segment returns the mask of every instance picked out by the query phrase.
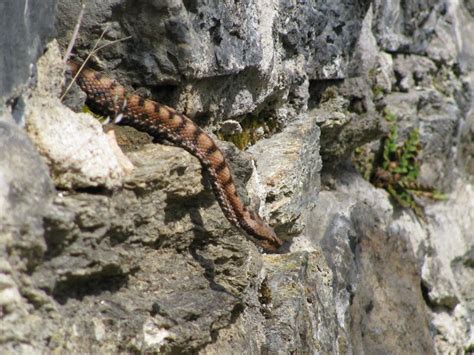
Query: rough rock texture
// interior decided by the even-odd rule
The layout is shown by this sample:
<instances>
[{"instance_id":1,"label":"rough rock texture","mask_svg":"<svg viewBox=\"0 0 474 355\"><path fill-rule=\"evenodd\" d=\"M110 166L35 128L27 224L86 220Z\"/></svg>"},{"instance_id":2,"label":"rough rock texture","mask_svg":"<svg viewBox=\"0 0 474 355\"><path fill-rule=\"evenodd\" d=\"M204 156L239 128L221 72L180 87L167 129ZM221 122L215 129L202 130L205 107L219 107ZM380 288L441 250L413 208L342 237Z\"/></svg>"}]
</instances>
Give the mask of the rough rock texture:
<instances>
[{"instance_id":1,"label":"rough rock texture","mask_svg":"<svg viewBox=\"0 0 474 355\"><path fill-rule=\"evenodd\" d=\"M369 5L369 1L354 2L349 5L322 1L311 1L296 6L293 1L258 1L248 0L236 2L166 1L148 1L137 4L132 1L114 1L86 1L87 8L79 43L80 50L93 44L92 38L98 38L106 26L111 29L106 37L108 41L132 35L132 39L104 49L102 56L109 59L106 67L117 67L116 73L126 82L135 79L167 99L172 106L182 109L192 116L206 116L207 120L237 118L252 112L263 110L287 120L292 119L286 112L273 112L288 104L288 96L297 96L299 87L308 78L320 78L331 79L343 77L350 71L350 55L359 34L363 18ZM80 5L75 1L60 1L58 8L58 31L61 42L65 45L74 26L73 17L78 15ZM164 90L159 90L159 86L164 86ZM122 71L127 67L133 70Z\"/></svg>"},{"instance_id":2,"label":"rough rock texture","mask_svg":"<svg viewBox=\"0 0 474 355\"><path fill-rule=\"evenodd\" d=\"M48 46L48 51L38 62L38 83L27 101L25 113L26 119L26 129L50 167L51 174L56 187L65 189L97 187L104 186L110 188L121 185L124 172L123 168L99 122L89 115L85 114L75 114L66 107L62 106L59 99L64 82L64 66L56 40ZM75 115L75 119L64 119Z\"/></svg>"},{"instance_id":3,"label":"rough rock texture","mask_svg":"<svg viewBox=\"0 0 474 355\"><path fill-rule=\"evenodd\" d=\"M76 51L83 57L106 27L105 43L131 36L127 41L117 42L94 55L93 63L129 86L185 112L210 132L246 132L248 121L263 122L258 136L265 136L243 153L227 142L217 142L229 158L242 198L263 215L287 243L281 255L264 255L224 218L196 159L178 148L153 144L149 137L130 129L114 129L118 141L135 168L128 170L97 122L87 115L73 113L58 101L64 74L54 42L38 64L37 85L24 100L20 112L10 101L0 121L0 247L0 352L10 353L137 353L265 354L312 353L400 354L467 353L474 351L474 214L473 165L474 109L474 17L472 3L442 0L346 2L266 0L224 1L171 0L162 1L88 0ZM375 188L354 169L349 159L355 148L368 143L375 147L387 130L387 111L396 118L401 140L414 128L419 128L423 150L420 182L445 190L448 200L425 205L425 222L411 211L399 208L384 190ZM80 8L80 1L58 0L56 37L63 49L68 42ZM0 5L13 18L21 17L27 7ZM12 83L27 86L30 70L26 66ZM25 116L34 147L14 118ZM27 48L47 47L23 33ZM67 105L80 110L82 103L75 92ZM51 9L45 19L55 16Z\"/></svg>"},{"instance_id":4,"label":"rough rock texture","mask_svg":"<svg viewBox=\"0 0 474 355\"><path fill-rule=\"evenodd\" d=\"M54 188L45 165L23 130L15 125L11 117L4 117L0 122L0 136L1 140L0 159L0 305L1 312L0 329L0 341L2 351L25 353L42 349L41 343L56 326L50 316L51 309L39 308L48 300L27 275L42 262L47 247L44 239L45 232L43 218L45 211L50 207Z\"/></svg>"},{"instance_id":5,"label":"rough rock texture","mask_svg":"<svg viewBox=\"0 0 474 355\"><path fill-rule=\"evenodd\" d=\"M16 124L23 121L24 108L24 95L27 95L27 83L31 81L35 62L45 46L47 39L52 37L55 14L53 10L54 1L28 2L9 0L0 3L0 46L2 54L0 58L0 345L2 353L32 353L42 349L41 343L56 328L49 309L38 310L47 299L37 287L32 284L28 274L43 261L43 256L46 249L43 217L45 212L51 204L54 188L46 166L23 129Z\"/></svg>"},{"instance_id":6,"label":"rough rock texture","mask_svg":"<svg viewBox=\"0 0 474 355\"><path fill-rule=\"evenodd\" d=\"M37 2L31 1L3 0L0 5L0 47L2 51L0 58L0 88L1 106L8 100L13 100L14 106L18 105L14 101L18 99L22 91L26 88L27 84L32 78L35 72L33 69L36 61L42 52L47 41L52 38L55 21L55 8L56 0L48 0ZM22 103L17 106L19 118L21 116Z\"/></svg>"}]
</instances>

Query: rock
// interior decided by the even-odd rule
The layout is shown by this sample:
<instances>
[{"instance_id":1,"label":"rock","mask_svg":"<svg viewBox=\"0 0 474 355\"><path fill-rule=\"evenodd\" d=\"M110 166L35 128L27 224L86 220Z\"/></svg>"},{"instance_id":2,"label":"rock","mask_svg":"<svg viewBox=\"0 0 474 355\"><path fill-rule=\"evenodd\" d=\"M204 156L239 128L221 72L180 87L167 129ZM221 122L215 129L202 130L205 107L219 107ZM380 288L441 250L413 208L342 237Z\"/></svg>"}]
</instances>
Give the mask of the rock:
<instances>
[{"instance_id":1,"label":"rock","mask_svg":"<svg viewBox=\"0 0 474 355\"><path fill-rule=\"evenodd\" d=\"M473 308L472 289L474 284L472 262L472 258L474 218L471 207L474 193L472 186L458 180L449 200L441 204L432 205L427 208L427 213L430 223L428 229L430 238L425 242L430 251L424 258L422 273L423 282L426 288L425 292L430 304L434 308L433 315L433 322L439 334L435 338L438 348L448 351L453 351L460 348L472 346L473 319L472 312L467 310ZM451 312L454 317L448 317Z\"/></svg>"},{"instance_id":2,"label":"rock","mask_svg":"<svg viewBox=\"0 0 474 355\"><path fill-rule=\"evenodd\" d=\"M101 124L89 115L83 114L75 114L70 110L60 105L59 98L63 84L64 66L56 43L51 43L46 54L38 63L38 83L31 97L27 100L26 109L26 128L50 167L52 176L57 187L66 189L104 186L108 188L119 186L124 174L124 170L107 137L103 132Z\"/></svg>"},{"instance_id":3,"label":"rock","mask_svg":"<svg viewBox=\"0 0 474 355\"><path fill-rule=\"evenodd\" d=\"M21 127L24 123L25 98L29 93L29 88L35 79L35 62L45 47L46 43L52 36L54 20L54 1L48 0L40 3L5 1L0 5L1 28L0 45L2 55L0 59L0 147L0 228L0 307L1 311L0 332L0 351L4 353L29 353L42 351L45 337L53 331L53 322L45 309L51 306L47 296L33 285L29 276L32 270L42 262L47 247L44 238L45 231L42 221L50 208L54 192L54 188L46 166L29 138Z\"/></svg>"},{"instance_id":4,"label":"rock","mask_svg":"<svg viewBox=\"0 0 474 355\"><path fill-rule=\"evenodd\" d=\"M260 201L265 201L265 208L263 203L260 208L260 213L265 216L269 216L271 221L278 221L276 231L281 237L298 235L302 232L304 221L304 211L311 210L313 204L313 200L318 192L320 183L318 177L321 166L321 160L318 152L319 130L314 121L306 116L295 122L284 132L278 134L267 140L261 140L248 150L257 160L256 172L247 188L253 196L257 196Z\"/></svg>"},{"instance_id":5,"label":"rock","mask_svg":"<svg viewBox=\"0 0 474 355\"><path fill-rule=\"evenodd\" d=\"M238 121L232 120L227 120L222 123L220 130L222 134L224 134L229 135L242 133L242 127Z\"/></svg>"},{"instance_id":6,"label":"rock","mask_svg":"<svg viewBox=\"0 0 474 355\"><path fill-rule=\"evenodd\" d=\"M42 54L45 45L52 37L54 28L55 8L55 0L50 0L42 1L41 3L31 2L20 2L13 0L5 0L0 6L1 19L0 23L0 32L3 34L0 39L0 47L3 54L0 59L0 96L2 99L1 106L8 99L18 99L19 95L26 87L28 82L32 80L35 72L34 65L38 57ZM18 111L18 116L15 114L16 117L21 117L22 113Z\"/></svg>"},{"instance_id":7,"label":"rock","mask_svg":"<svg viewBox=\"0 0 474 355\"><path fill-rule=\"evenodd\" d=\"M55 211L48 216L46 224L49 231L47 240L49 260L36 270L33 277L37 286L47 291L58 304L59 312L64 315L75 315L64 319L66 332L78 329L81 335L68 340L77 351L113 349L121 342L130 350L163 349L188 350L202 346L211 340L213 333L233 322L229 314L236 316L242 311L239 293L243 292L247 283L242 277L242 273L256 275L260 267L255 256L255 249L243 238L238 236L222 214L210 190L205 191L201 181L200 165L195 158L178 148L155 145L150 145L129 155L137 169L125 180L125 188L118 191L110 197L83 193L58 196L55 200ZM113 325L116 315L128 318L126 323ZM97 330L89 337L81 332L90 327ZM182 257L178 257L177 250L181 251ZM202 329L198 335L195 329ZM180 275L187 275L183 280Z\"/></svg>"},{"instance_id":8,"label":"rock","mask_svg":"<svg viewBox=\"0 0 474 355\"><path fill-rule=\"evenodd\" d=\"M151 2L139 6L131 5L124 1L88 1L77 48L80 53L93 42L92 38L98 38L105 26L110 25L106 41L132 36L129 41L118 43L103 50L102 56L109 59L103 66L111 67L124 83L129 84L131 79L139 80L144 85L151 87L166 86L158 98L169 105L185 112L191 117L209 115L221 119L236 118L248 112L263 110L269 104L275 106L274 102L286 102L287 90L297 91L301 80L308 76L312 79L330 79L343 78L350 70L351 52L359 36L361 24L369 5L369 1L348 5L305 2L294 6L293 2L281 1L275 5L269 0L262 1L246 0L230 5L217 2L210 4L193 1L163 1L158 4ZM65 0L58 3L58 31L60 43L65 46L68 41L81 5L73 1ZM123 73L124 65L134 69ZM120 17L114 19L111 13L121 13Z\"/></svg>"},{"instance_id":9,"label":"rock","mask_svg":"<svg viewBox=\"0 0 474 355\"><path fill-rule=\"evenodd\" d=\"M359 276L359 286L351 304L351 319L356 325L351 330L354 349L357 352L380 353L434 353L435 350L428 327L428 315L425 309L416 262L413 252L409 247L409 242L400 235L387 235L385 223L376 211L360 204L355 206L352 212L352 217L356 234L358 239L356 247L356 257Z\"/></svg>"},{"instance_id":10,"label":"rock","mask_svg":"<svg viewBox=\"0 0 474 355\"><path fill-rule=\"evenodd\" d=\"M308 74L311 79L336 79L346 77L350 70L348 66L351 56L351 52L360 34L363 20L371 3L364 1L352 4L328 3L320 1L295 5L292 1L280 1L278 24L278 33L287 56L302 54L310 62L319 64L307 69Z\"/></svg>"},{"instance_id":11,"label":"rock","mask_svg":"<svg viewBox=\"0 0 474 355\"><path fill-rule=\"evenodd\" d=\"M70 339L75 349L102 351L123 344L128 350L145 351L159 348L164 352L180 351L189 352L199 348L208 348L210 353L217 351L216 343L227 347L232 346L221 334L233 334L244 339L240 345L244 348L252 343L259 347L272 347L283 342L291 324L295 341L286 345L290 349L314 347L314 341L305 345L317 318L323 318L322 309L335 311L331 293L322 293L323 285L330 284L330 274L320 253L304 253L285 256L259 257L253 245L237 234L223 216L210 191L201 184L200 166L196 159L179 148L149 145L129 155L137 169L125 181L125 189L108 198L81 193L55 198L55 212L48 217L47 226L49 230L48 247L49 260L36 270L33 277L37 286L48 291L56 301L61 315L75 315L66 319L65 329L78 329L82 336ZM328 350L334 345L333 330L339 327L330 316L324 324L314 325L319 329L318 346ZM112 322L118 315L129 320L123 324ZM96 330L90 336L82 331L91 327ZM293 332L307 326L306 335ZM243 332L239 324L248 324L248 329ZM253 331L256 325L260 329L257 338ZM93 212L101 210L100 218L95 218ZM74 238L59 238L65 235L74 235ZM306 299L304 306L300 304L300 298ZM258 318L262 321L261 325L254 323Z\"/></svg>"},{"instance_id":12,"label":"rock","mask_svg":"<svg viewBox=\"0 0 474 355\"><path fill-rule=\"evenodd\" d=\"M393 209L384 190L375 189L354 172L346 169L333 175L330 183L324 175L323 184L332 188L328 191L321 191L315 204L325 208L314 209L307 218L306 231L312 238L314 245L320 244L333 274L333 290L339 322L344 325L352 350L358 353L387 353L399 351L410 353L428 353L435 352L428 325L429 318L420 286L421 280L418 270L418 262L412 249L408 237L388 227L393 219Z\"/></svg>"},{"instance_id":13,"label":"rock","mask_svg":"<svg viewBox=\"0 0 474 355\"><path fill-rule=\"evenodd\" d=\"M474 301L473 296L473 291L474 283L472 270L474 266L474 250L471 245L471 248L464 254L460 256L453 259L451 263L453 272L456 280L465 280L467 281L458 285L460 294L460 298L466 301L467 307L470 310Z\"/></svg>"},{"instance_id":14,"label":"rock","mask_svg":"<svg viewBox=\"0 0 474 355\"><path fill-rule=\"evenodd\" d=\"M474 162L473 158L474 154L474 111L472 108L474 104L471 99L471 107L468 108L468 112L465 119L461 123L461 128L459 132L459 139L460 147L459 145L458 163L461 167L467 177L472 176L474 172ZM473 98L474 92L474 74L472 74L466 78L466 90L469 95Z\"/></svg>"},{"instance_id":15,"label":"rock","mask_svg":"<svg viewBox=\"0 0 474 355\"><path fill-rule=\"evenodd\" d=\"M397 1L393 2L381 0L377 0L373 5L375 14L375 32L378 44L384 50L388 52L414 53L421 54L427 49L429 43L433 36L434 29L438 20L446 9L446 3L433 0L426 1L422 0L412 2L403 5Z\"/></svg>"},{"instance_id":16,"label":"rock","mask_svg":"<svg viewBox=\"0 0 474 355\"><path fill-rule=\"evenodd\" d=\"M467 353L474 348L472 310L473 196L471 180L473 84L472 7L466 2L423 0L407 2L242 1L237 2L88 0L75 52L83 59L106 27L103 44L110 44L92 56L92 64L128 87L186 113L214 137L229 161L241 198L270 222L285 243L280 254L266 255L226 220L196 159L183 150L154 142L148 135L123 127L103 126L88 114L76 115L60 103L64 70L57 47L53 43L38 64L37 82L26 80L37 71L23 61L34 62L49 33L38 31L38 41L19 30L23 48L32 50L22 57L0 39L0 50L18 57L18 66L12 67L15 79L2 97L0 139L6 149L0 150L0 227L0 353L208 353ZM380 141L392 123L397 125L399 143L416 127L421 132L420 182L441 188L449 199L433 202L423 200L425 221L395 203L386 191L373 186L352 167L349 156L358 148L380 154ZM66 48L81 5L77 1L59 0L56 27L60 47ZM237 121L256 126L251 138L258 141L244 152L212 135L222 129L238 130ZM10 19L25 19L25 6L0 5ZM82 109L83 99L76 91L67 102L77 111ZM112 129L126 157L103 131ZM22 130L25 117L36 148ZM27 2L26 11L47 9ZM50 21L54 15L53 9L37 22ZM4 74L7 59L0 60L0 79Z\"/></svg>"},{"instance_id":17,"label":"rock","mask_svg":"<svg viewBox=\"0 0 474 355\"><path fill-rule=\"evenodd\" d=\"M2 149L0 154L1 166L1 197L0 204L2 212L1 216L2 234L4 239L2 244L4 248L14 245L15 251L11 251L10 258L21 258L22 268L32 267L41 261L45 246L42 238L43 232L42 217L50 202L54 189L44 164L38 155L31 142L21 129L14 124L11 118L2 117L0 123L2 146L9 149ZM36 178L31 179L32 175Z\"/></svg>"},{"instance_id":18,"label":"rock","mask_svg":"<svg viewBox=\"0 0 474 355\"><path fill-rule=\"evenodd\" d=\"M42 292L32 285L29 276L30 272L42 262L44 254L47 248L43 237L45 232L42 221L44 216L50 208L54 191L53 185L48 175L47 168L24 131L15 124L13 118L5 115L0 118L0 145L5 148L0 150L0 290L0 301L2 312L2 320L0 324L0 349L5 352L15 352L28 351L41 349L41 341L43 334L52 329L50 324L44 325L43 331L37 326L42 321L39 313L35 311L36 305L48 303ZM24 339L29 339L27 343L22 344Z\"/></svg>"}]
</instances>

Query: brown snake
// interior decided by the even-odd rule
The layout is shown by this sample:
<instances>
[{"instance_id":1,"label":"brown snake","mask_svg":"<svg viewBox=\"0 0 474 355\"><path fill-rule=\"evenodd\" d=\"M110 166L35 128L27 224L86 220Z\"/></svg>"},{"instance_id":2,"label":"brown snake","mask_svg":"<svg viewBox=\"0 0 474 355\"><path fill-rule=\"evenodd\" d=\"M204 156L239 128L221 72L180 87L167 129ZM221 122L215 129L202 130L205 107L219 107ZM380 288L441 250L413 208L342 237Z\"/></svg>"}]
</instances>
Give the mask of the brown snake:
<instances>
[{"instance_id":1,"label":"brown snake","mask_svg":"<svg viewBox=\"0 0 474 355\"><path fill-rule=\"evenodd\" d=\"M133 127L138 130L146 132L156 138L166 139L173 144L186 150L199 160L203 168L207 172L216 198L225 216L231 223L247 232L249 239L268 251L276 251L283 243L276 235L273 229L266 224L257 214L247 209L239 197L228 165L223 154L208 134L188 118L169 107L133 94L127 94L125 88L112 79L106 77L100 73L85 67L77 77L77 82L80 87L87 95L87 103L90 108L103 114L121 118L119 124ZM74 77L77 73L81 64L71 60L68 64Z\"/></svg>"}]
</instances>

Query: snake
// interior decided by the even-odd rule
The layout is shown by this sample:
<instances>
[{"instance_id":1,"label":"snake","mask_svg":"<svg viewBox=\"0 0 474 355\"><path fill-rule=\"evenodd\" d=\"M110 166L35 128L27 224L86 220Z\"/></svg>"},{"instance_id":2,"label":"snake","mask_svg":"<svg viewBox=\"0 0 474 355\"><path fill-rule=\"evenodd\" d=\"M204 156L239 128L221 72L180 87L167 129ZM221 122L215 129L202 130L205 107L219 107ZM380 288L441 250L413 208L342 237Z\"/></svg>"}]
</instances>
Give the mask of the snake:
<instances>
[{"instance_id":1,"label":"snake","mask_svg":"<svg viewBox=\"0 0 474 355\"><path fill-rule=\"evenodd\" d=\"M87 67L82 68L82 64L77 59L70 59L68 63L69 70L82 91L87 95L86 104L93 112L106 116L115 117L116 124L130 126L140 131L147 133L155 139L168 141L172 144L185 150L198 159L211 184L213 192L224 215L231 224L244 231L247 238L268 252L276 252L283 244L282 240L278 238L274 230L255 212L246 207L239 196L234 181L230 167L224 155L209 134L183 114L170 107L136 94L127 92L125 87L103 73Z\"/></svg>"}]
</instances>

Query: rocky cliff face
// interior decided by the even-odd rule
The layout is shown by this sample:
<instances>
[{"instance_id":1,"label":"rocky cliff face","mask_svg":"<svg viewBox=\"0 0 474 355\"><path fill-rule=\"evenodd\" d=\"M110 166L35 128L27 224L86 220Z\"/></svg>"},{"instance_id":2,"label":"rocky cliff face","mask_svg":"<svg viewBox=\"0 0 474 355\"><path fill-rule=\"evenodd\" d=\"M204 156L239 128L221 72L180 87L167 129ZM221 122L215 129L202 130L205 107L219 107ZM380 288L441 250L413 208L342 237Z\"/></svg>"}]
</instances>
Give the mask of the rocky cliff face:
<instances>
[{"instance_id":1,"label":"rocky cliff face","mask_svg":"<svg viewBox=\"0 0 474 355\"><path fill-rule=\"evenodd\" d=\"M0 30L13 36L0 38L0 49L10 55L0 58L0 140L4 149L0 149L0 350L12 353L85 352L234 353L443 353L468 352L474 349L473 311L474 307L474 192L472 184L474 145L474 73L474 5L468 1L367 1L345 2L268 0L222 1L167 1L87 0L75 52L84 58L104 31L103 44L126 38L102 49L92 58L95 65L128 86L184 112L217 138L230 161L242 198L269 221L286 244L282 254L265 255L226 221L195 158L178 148L152 143L149 136L120 127L106 133L97 119L64 106L82 108L84 98L76 87L63 102L59 98L64 88L64 65L61 59L81 8L78 1L63 0L37 3L8 2L0 7ZM388 193L365 180L350 161L355 150L378 151L395 120L401 142L416 128L420 136L420 182L446 192L447 200L425 204L423 218L395 203Z\"/></svg>"}]
</instances>

